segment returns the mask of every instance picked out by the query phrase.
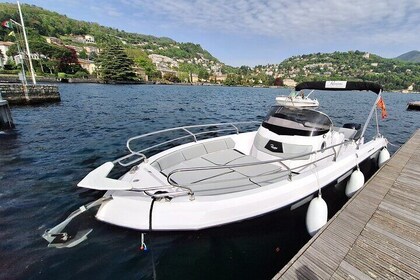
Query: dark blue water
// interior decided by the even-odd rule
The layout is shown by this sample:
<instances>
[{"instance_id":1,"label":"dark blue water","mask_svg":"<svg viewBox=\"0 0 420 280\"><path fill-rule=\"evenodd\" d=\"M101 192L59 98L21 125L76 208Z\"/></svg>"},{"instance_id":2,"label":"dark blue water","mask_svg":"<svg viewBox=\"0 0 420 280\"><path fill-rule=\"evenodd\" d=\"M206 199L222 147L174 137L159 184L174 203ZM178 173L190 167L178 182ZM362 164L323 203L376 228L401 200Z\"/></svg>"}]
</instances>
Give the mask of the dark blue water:
<instances>
[{"instance_id":1,"label":"dark blue water","mask_svg":"<svg viewBox=\"0 0 420 280\"><path fill-rule=\"evenodd\" d=\"M12 107L12 113L16 127L14 134L0 136L0 279L127 279L151 279L153 275L151 251L139 251L141 233L108 225L96 221L90 212L76 221L74 227L94 229L87 241L74 248L64 249L50 249L41 237L44 230L58 223L79 206L97 198L102 193L77 188L76 184L92 169L107 161L112 160L126 153L125 142L129 137L160 129L183 125L223 122L261 120L275 100L275 96L289 93L285 90L272 89L177 86L121 86L86 84L59 85L62 101L53 105L28 107ZM198 232L158 233L147 236L147 245L152 248L157 279L271 279L309 238L305 232L304 215L298 211L293 215L274 214L250 221ZM418 95L383 93L389 115L387 119L380 121L381 131L393 144L402 145L420 125L420 112L404 110L408 101L420 99ZM322 105L321 109L329 115L338 126L351 121L363 123L375 98L374 93L320 92L314 95ZM340 205L329 205L332 214ZM368 135L373 135L375 127L369 126ZM391 153L397 148L390 146Z\"/></svg>"}]
</instances>

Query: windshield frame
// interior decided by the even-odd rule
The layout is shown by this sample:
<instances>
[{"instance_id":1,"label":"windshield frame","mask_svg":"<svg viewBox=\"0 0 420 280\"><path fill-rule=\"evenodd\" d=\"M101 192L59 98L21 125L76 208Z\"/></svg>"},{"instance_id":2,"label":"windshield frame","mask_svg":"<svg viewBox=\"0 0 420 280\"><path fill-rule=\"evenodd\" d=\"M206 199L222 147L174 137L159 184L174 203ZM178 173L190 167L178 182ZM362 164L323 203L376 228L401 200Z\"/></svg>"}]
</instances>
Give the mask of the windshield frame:
<instances>
[{"instance_id":1,"label":"windshield frame","mask_svg":"<svg viewBox=\"0 0 420 280\"><path fill-rule=\"evenodd\" d=\"M324 134L331 130L333 126L333 122L326 114L316 110L303 108L290 107L278 105L273 105L263 121L262 126L275 133L281 135L317 136Z\"/></svg>"}]
</instances>

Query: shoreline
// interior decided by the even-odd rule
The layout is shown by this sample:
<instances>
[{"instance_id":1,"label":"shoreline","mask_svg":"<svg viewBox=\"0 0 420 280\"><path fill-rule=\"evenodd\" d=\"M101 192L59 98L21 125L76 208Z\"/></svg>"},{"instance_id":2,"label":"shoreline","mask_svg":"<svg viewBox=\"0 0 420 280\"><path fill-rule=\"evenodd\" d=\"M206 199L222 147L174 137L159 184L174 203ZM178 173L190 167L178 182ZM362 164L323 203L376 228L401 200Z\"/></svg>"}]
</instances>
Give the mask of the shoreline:
<instances>
[{"instance_id":1,"label":"shoreline","mask_svg":"<svg viewBox=\"0 0 420 280\"><path fill-rule=\"evenodd\" d=\"M80 78L69 78L61 81L57 78L53 77L37 77L37 82L42 83L47 83L62 84L60 83L78 84L83 83L113 85L160 85L164 86L168 85L187 86L214 86L237 87L243 87L262 88L266 88L291 89L294 87L282 86L274 86L256 85L252 86L244 85L232 85L234 86L227 85L210 83L206 82L192 83L175 83L156 81L148 81L120 82L118 81L110 83L104 83L97 79L87 78L88 79ZM21 84L21 82L16 76L6 75L0 75L0 83L8 84L9 83ZM407 94L420 94L420 92L412 91L408 91L405 89L401 89L397 90L383 91L385 92L398 93Z\"/></svg>"}]
</instances>

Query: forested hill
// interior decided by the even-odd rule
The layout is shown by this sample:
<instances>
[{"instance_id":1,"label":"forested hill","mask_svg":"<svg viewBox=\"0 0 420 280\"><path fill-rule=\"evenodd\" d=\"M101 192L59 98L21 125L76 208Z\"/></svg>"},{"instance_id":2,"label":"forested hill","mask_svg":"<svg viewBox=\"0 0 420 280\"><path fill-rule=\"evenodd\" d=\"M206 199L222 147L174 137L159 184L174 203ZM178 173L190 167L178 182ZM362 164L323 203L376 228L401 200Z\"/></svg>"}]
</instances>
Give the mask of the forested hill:
<instances>
[{"instance_id":1,"label":"forested hill","mask_svg":"<svg viewBox=\"0 0 420 280\"><path fill-rule=\"evenodd\" d=\"M411 51L406 53L405 53L397 57L396 58L396 59L409 62L415 62L420 63L420 51Z\"/></svg>"},{"instance_id":2,"label":"forested hill","mask_svg":"<svg viewBox=\"0 0 420 280\"><path fill-rule=\"evenodd\" d=\"M287 59L278 65L278 75L285 77L291 78L297 81L318 80L324 80L328 79L335 80L357 80L377 82L383 85L386 90L402 90L412 87L412 90L420 91L420 63L410 62L406 62L395 59L387 59L370 53L358 51L351 51L347 52L321 53L296 56Z\"/></svg>"},{"instance_id":3,"label":"forested hill","mask_svg":"<svg viewBox=\"0 0 420 280\"><path fill-rule=\"evenodd\" d=\"M134 79L132 71L136 71L137 78L157 82L216 83L228 85L263 86L281 85L292 86L297 82L319 80L349 80L370 81L382 84L387 91L404 90L420 92L420 63L404 61L413 59L418 52L411 52L397 59L388 59L362 51L307 54L291 57L279 63L265 65L232 67L221 62L198 44L177 42L169 38L131 33L90 22L79 21L32 5L21 5L28 34L31 53L39 55L34 67L38 76L51 76L56 77L63 74L73 77L107 78L106 70L111 74L117 69L126 69L121 80ZM11 28L0 28L0 41L4 41L11 45L6 54L9 58L1 63L0 74L16 75L21 69L14 59L18 55L17 45L6 41L17 42L19 35L14 36ZM17 4L0 3L0 22L19 19ZM110 65L110 63L123 61L125 65ZM110 59L114 53L119 53L119 59ZM108 71L108 65L112 70Z\"/></svg>"},{"instance_id":4,"label":"forested hill","mask_svg":"<svg viewBox=\"0 0 420 280\"><path fill-rule=\"evenodd\" d=\"M38 35L58 38L69 35L84 35L88 34L94 36L95 40L97 44L112 43L112 41L124 42L125 44L142 45L142 49L149 49L154 50L154 53L164 55L171 57L188 58L197 57L197 53L209 60L218 61L209 52L203 49L200 45L191 43L178 43L169 38L163 37L158 37L127 32L113 28L102 26L96 23L75 20L51 11L32 5L23 4L21 5L24 16L25 24L28 28L28 33L34 36L36 32ZM0 3L0 21L8 20L10 18L15 19L17 22L19 18L17 5L8 3ZM1 27L0 32L0 40L7 41L12 39L8 35L10 31Z\"/></svg>"}]
</instances>

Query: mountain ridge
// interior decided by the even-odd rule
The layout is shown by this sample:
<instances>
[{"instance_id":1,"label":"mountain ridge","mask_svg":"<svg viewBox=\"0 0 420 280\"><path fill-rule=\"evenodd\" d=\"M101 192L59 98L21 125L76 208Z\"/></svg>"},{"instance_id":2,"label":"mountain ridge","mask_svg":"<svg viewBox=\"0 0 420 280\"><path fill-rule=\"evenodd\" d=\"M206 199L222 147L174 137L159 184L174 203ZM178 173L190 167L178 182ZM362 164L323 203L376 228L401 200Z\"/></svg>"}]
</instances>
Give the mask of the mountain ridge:
<instances>
[{"instance_id":1,"label":"mountain ridge","mask_svg":"<svg viewBox=\"0 0 420 280\"><path fill-rule=\"evenodd\" d=\"M414 50L407 52L396 57L395 59L404 61L411 62L420 63L420 51Z\"/></svg>"}]
</instances>

